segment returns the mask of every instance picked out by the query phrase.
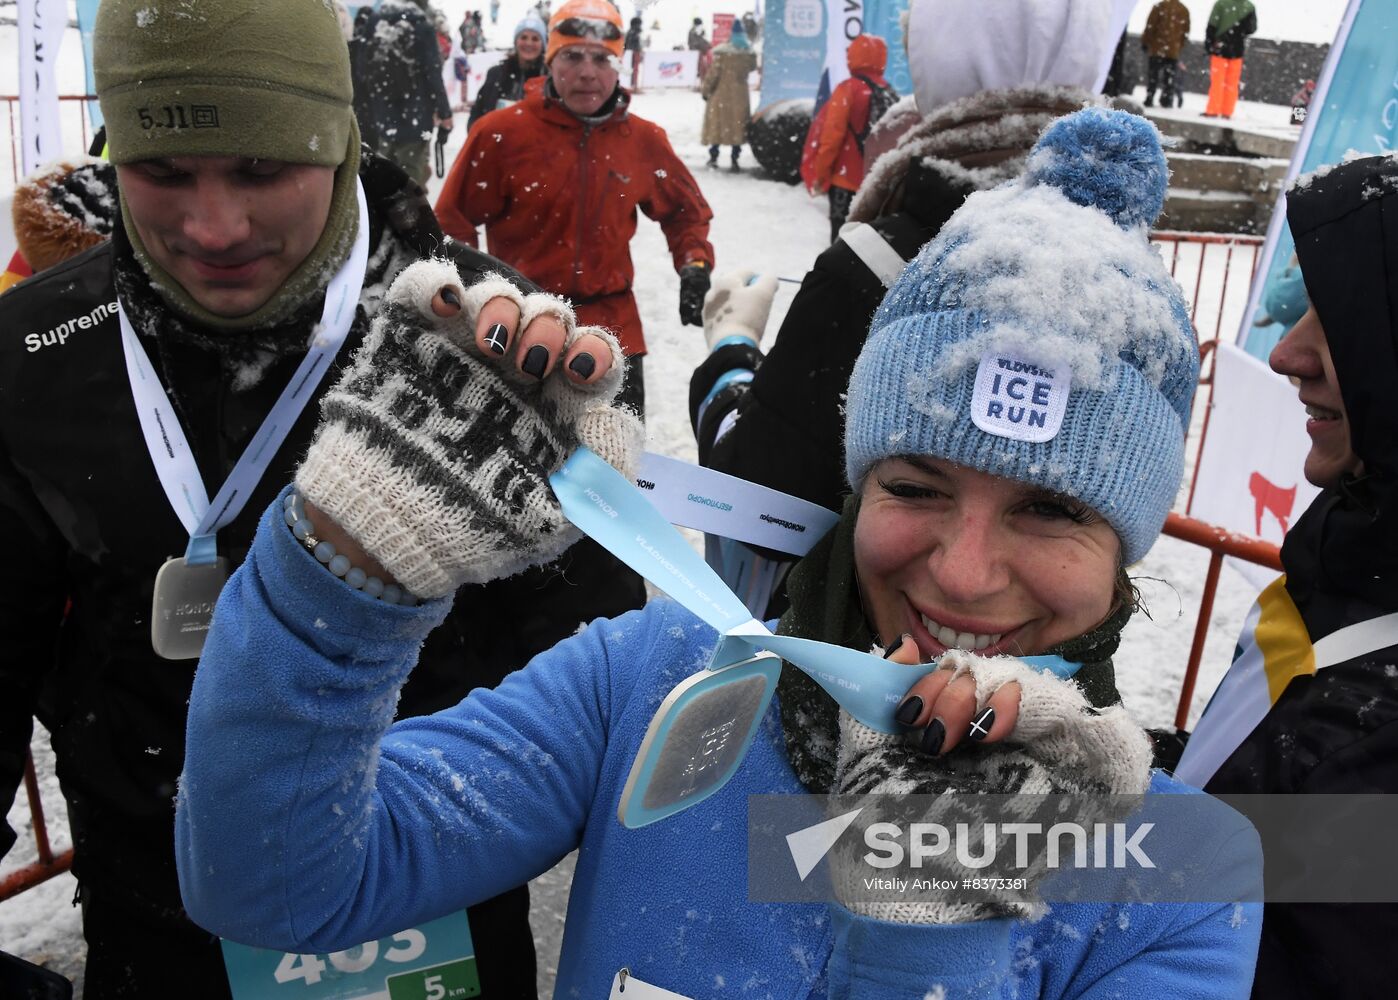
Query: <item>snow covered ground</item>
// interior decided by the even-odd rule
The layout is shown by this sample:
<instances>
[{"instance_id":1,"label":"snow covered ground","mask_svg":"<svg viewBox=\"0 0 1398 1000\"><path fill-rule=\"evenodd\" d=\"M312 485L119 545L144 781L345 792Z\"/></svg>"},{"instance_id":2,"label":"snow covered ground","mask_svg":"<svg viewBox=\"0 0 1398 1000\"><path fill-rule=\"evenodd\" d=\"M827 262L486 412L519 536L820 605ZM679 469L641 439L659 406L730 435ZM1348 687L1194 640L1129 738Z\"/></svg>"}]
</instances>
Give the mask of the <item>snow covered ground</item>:
<instances>
[{"instance_id":1,"label":"snow covered ground","mask_svg":"<svg viewBox=\"0 0 1398 1000\"><path fill-rule=\"evenodd\" d=\"M651 92L636 97L635 112L662 123L717 213L712 231L720 269L749 268L799 280L828 238L825 200L809 198L802 190L755 177L750 157L742 175L705 171L706 154L697 138L704 106L695 92ZM1208 557L1202 550L1164 538L1134 571L1151 614L1137 616L1128 629L1117 660L1119 685L1129 708L1148 726L1172 722ZM652 350L646 366L649 448L692 461L695 453L685 408L688 378L705 353L700 330L678 325L678 285L660 229L644 219L631 249L637 266L636 290ZM74 881L66 874L0 905L0 949L31 958L79 980L84 951L77 909L70 907ZM1192 723L1224 670L1254 589L1238 575L1225 569L1210 626L1201 675L1189 716ZM571 870L571 858L534 883L534 920L543 996L551 993ZM1263 31L1284 20L1297 39L1327 40L1344 6L1342 0L1271 1ZM34 744L51 836L60 849L68 844L64 811L45 734L38 732ZM690 17L714 9L740 13L746 6L659 0L644 13L648 29L655 17L681 37ZM27 805L22 794L8 816L22 839L0 866L0 874L34 859ZM1243 103L1236 123L1285 128L1286 109ZM498 29L486 31L493 42L508 44L508 31L527 5L521 0L504 0ZM794 294L795 284L781 283L768 332L774 336ZM14 65L13 28L0 30L0 66ZM459 0L443 4L455 25L463 9L488 6ZM9 189L8 150L0 151L0 193ZM1206 0L1188 0L1195 12L1200 36L1209 5ZM74 77L65 69L65 93L81 91L80 59ZM1202 109L1193 107L1191 94L1180 114L1188 115ZM456 129L451 153L460 145L463 129ZM69 145L79 147L73 123ZM1237 325L1225 318L1224 336ZM0 91L14 86L0 79Z\"/></svg>"}]
</instances>

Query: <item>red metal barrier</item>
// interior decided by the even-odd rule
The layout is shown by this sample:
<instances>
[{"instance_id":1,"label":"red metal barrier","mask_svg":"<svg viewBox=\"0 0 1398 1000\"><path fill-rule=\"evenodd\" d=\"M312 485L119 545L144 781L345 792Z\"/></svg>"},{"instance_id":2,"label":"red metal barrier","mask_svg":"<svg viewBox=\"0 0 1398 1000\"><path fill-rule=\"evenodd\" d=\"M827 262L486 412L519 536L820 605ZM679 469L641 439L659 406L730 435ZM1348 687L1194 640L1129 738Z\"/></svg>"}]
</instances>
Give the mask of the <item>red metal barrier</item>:
<instances>
[{"instance_id":1,"label":"red metal barrier","mask_svg":"<svg viewBox=\"0 0 1398 1000\"><path fill-rule=\"evenodd\" d=\"M16 869L0 881L0 901L3 901L70 869L74 853L70 848L55 857L49 843L45 816L42 806L36 775L31 755L26 755L24 781L32 817L33 830L37 848L38 860L32 864Z\"/></svg>"},{"instance_id":2,"label":"red metal barrier","mask_svg":"<svg viewBox=\"0 0 1398 1000\"><path fill-rule=\"evenodd\" d=\"M1211 554L1197 617L1190 655L1183 680L1175 720L1176 729L1185 728L1206 638L1223 558L1230 556L1258 564L1281 572L1280 548L1269 542L1235 533L1187 516L1169 513L1163 534L1209 549Z\"/></svg>"},{"instance_id":3,"label":"red metal barrier","mask_svg":"<svg viewBox=\"0 0 1398 1000\"><path fill-rule=\"evenodd\" d=\"M1182 287L1191 306L1191 318L1202 343L1217 340L1222 333L1225 316L1240 319L1246 304L1253 276L1260 263L1260 254L1263 238L1258 236L1160 231L1151 233L1151 241L1160 246L1171 274ZM1206 270L1206 265L1214 261L1222 256L1222 267L1215 291L1212 270ZM1202 306L1206 320L1205 327L1200 327L1199 316ZM1209 316L1213 319L1213 331L1206 330ZM1197 252L1197 266L1190 267Z\"/></svg>"}]
</instances>

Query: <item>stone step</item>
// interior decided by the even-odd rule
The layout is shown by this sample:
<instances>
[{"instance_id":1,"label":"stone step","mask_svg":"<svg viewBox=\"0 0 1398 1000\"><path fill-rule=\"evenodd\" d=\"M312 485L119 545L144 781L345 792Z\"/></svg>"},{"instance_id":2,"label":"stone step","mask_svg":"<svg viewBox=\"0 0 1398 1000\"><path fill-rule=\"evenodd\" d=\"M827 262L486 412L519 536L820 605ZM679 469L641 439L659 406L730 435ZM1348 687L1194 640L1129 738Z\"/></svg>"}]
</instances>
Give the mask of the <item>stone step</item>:
<instances>
[{"instance_id":1,"label":"stone step","mask_svg":"<svg viewBox=\"0 0 1398 1000\"><path fill-rule=\"evenodd\" d=\"M1270 132L1253 130L1212 119L1183 118L1146 109L1146 115L1164 135L1176 138L1180 143L1179 150L1183 152L1210 153L1263 157L1290 160L1299 132L1294 136L1280 136Z\"/></svg>"},{"instance_id":2,"label":"stone step","mask_svg":"<svg viewBox=\"0 0 1398 1000\"><path fill-rule=\"evenodd\" d=\"M1167 157L1171 172L1170 186L1209 191L1231 191L1273 201L1285 177L1290 162L1284 159L1221 156L1169 151Z\"/></svg>"},{"instance_id":3,"label":"stone step","mask_svg":"<svg viewBox=\"0 0 1398 1000\"><path fill-rule=\"evenodd\" d=\"M1211 232L1261 234L1265 229L1271 206L1270 199L1263 205L1248 195L1235 192L1178 187L1172 184L1168 192L1164 210L1156 226L1160 229L1196 232Z\"/></svg>"}]
</instances>

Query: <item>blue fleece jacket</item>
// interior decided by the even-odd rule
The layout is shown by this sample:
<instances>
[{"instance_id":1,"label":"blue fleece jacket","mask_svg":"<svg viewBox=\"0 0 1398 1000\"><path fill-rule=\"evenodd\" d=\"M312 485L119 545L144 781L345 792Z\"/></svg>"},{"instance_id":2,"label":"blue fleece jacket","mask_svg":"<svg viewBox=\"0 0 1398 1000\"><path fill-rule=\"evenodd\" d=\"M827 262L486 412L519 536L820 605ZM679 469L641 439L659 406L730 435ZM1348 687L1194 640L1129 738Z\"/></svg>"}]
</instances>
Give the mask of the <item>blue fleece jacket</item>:
<instances>
[{"instance_id":1,"label":"blue fleece jacket","mask_svg":"<svg viewBox=\"0 0 1398 1000\"><path fill-rule=\"evenodd\" d=\"M705 665L717 635L679 606L663 599L614 621L598 621L489 690L478 690L453 709L391 725L395 703L425 635L444 618L446 600L408 610L369 599L327 573L281 524L279 502L265 516L250 555L223 592L195 681L176 824L180 878L187 910L197 922L224 937L263 947L318 954L350 947L474 903L543 873L573 849L579 850L558 974L558 997L605 998L617 969L689 997L875 998L974 997L1244 997L1249 990L1260 927L1260 907L1245 904L1055 905L1041 921L990 920L950 926L903 925L857 917L839 905L754 903L747 893L747 796L803 792L785 755L778 711L768 711L743 767L725 788L700 806L636 831L615 820L619 794L653 712L674 684Z\"/></svg>"}]
</instances>

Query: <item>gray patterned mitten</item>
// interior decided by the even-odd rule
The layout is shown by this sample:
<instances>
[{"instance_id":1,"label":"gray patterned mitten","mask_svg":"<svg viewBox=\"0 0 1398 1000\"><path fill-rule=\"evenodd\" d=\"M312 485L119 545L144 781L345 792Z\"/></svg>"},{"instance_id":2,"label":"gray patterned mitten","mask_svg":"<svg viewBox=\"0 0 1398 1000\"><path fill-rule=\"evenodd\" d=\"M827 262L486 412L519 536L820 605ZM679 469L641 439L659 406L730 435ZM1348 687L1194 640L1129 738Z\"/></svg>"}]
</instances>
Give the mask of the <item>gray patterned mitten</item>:
<instances>
[{"instance_id":1,"label":"gray patterned mitten","mask_svg":"<svg viewBox=\"0 0 1398 1000\"><path fill-rule=\"evenodd\" d=\"M1101 710L1093 708L1075 683L1035 669L1012 657L985 658L953 649L941 658L940 667L952 670L954 679L968 673L975 680L977 714L1000 687L1012 681L1019 683L1021 695L1016 726L1004 741L994 744L963 743L940 758L923 754L904 738L875 732L841 711L839 752L835 790L842 800L838 808L848 809L850 796L945 796L948 825L978 818L974 795L1035 796L1023 801L1024 815L1014 818L1028 822L1045 795L1074 795L1074 819L1087 824L1120 820L1130 813L1150 782L1151 747L1147 736L1120 705ZM859 914L904 923L956 923L1002 916L1033 916L1037 911L1035 886L1048 871L1042 855L1014 874L1027 878L1027 889L990 890L949 898L871 900L860 888L873 871L860 860L861 848L834 852L836 889L845 905ZM928 875L955 882L986 873L964 868L950 851L924 867ZM878 805L859 820L863 826L877 819ZM935 807L927 821L939 822Z\"/></svg>"},{"instance_id":2,"label":"gray patterned mitten","mask_svg":"<svg viewBox=\"0 0 1398 1000\"><path fill-rule=\"evenodd\" d=\"M492 275L464 290L455 266L439 259L409 265L394 281L369 332L341 380L321 401L322 421L296 479L297 491L330 516L410 592L425 599L446 596L462 585L505 577L556 558L581 535L564 517L547 480L579 445L587 446L627 475L640 453L643 431L633 415L612 405L626 366L616 339L600 328L576 328L571 308L563 299L540 293L524 296L506 279ZM512 300L521 308L520 333L540 314L555 315L567 329L564 352L584 334L598 334L610 348L612 365L607 374L591 385L576 386L561 371L542 381L518 373L513 357L522 337L516 333L510 352L494 364L480 358L474 340L479 310L495 296ZM443 287L454 289L464 308L446 320L432 312L432 297Z\"/></svg>"}]
</instances>

